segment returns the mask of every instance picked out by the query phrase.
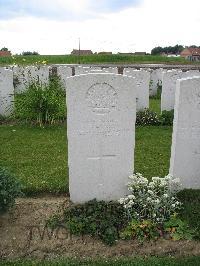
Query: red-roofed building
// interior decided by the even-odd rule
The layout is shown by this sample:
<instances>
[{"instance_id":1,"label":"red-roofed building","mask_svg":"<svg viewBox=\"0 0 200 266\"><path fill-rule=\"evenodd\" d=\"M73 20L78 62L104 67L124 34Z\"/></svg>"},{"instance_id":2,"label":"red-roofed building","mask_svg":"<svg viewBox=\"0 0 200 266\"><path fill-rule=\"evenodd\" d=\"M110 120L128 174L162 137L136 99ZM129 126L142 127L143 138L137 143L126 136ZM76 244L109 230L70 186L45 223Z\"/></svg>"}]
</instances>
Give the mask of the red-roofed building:
<instances>
[{"instance_id":1,"label":"red-roofed building","mask_svg":"<svg viewBox=\"0 0 200 266\"><path fill-rule=\"evenodd\" d=\"M188 47L190 48L185 48L180 54L180 56L191 61L200 61L200 48L196 48Z\"/></svg>"},{"instance_id":2,"label":"red-roofed building","mask_svg":"<svg viewBox=\"0 0 200 266\"><path fill-rule=\"evenodd\" d=\"M79 50L81 51L74 49L73 50L71 53L71 55L80 55L78 54L83 55L91 55L94 53L90 50Z\"/></svg>"},{"instance_id":3,"label":"red-roofed building","mask_svg":"<svg viewBox=\"0 0 200 266\"><path fill-rule=\"evenodd\" d=\"M4 57L11 56L11 52L9 51L0 51L0 57Z\"/></svg>"}]
</instances>

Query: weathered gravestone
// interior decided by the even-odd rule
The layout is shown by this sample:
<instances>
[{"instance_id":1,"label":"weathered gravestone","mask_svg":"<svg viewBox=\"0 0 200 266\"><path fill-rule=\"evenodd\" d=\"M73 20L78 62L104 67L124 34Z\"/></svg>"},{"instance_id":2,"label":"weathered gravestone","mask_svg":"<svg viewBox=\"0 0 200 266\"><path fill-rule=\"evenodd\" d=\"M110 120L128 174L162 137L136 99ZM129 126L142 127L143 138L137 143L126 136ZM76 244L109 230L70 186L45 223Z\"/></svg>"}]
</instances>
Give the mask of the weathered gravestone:
<instances>
[{"instance_id":1,"label":"weathered gravestone","mask_svg":"<svg viewBox=\"0 0 200 266\"><path fill-rule=\"evenodd\" d=\"M0 68L0 115L6 116L10 115L12 111L12 107L14 99L14 95L13 78L13 74L12 70L4 68Z\"/></svg>"},{"instance_id":2,"label":"weathered gravestone","mask_svg":"<svg viewBox=\"0 0 200 266\"><path fill-rule=\"evenodd\" d=\"M124 75L130 76L135 78L136 88L136 107L137 111L142 110L149 107L149 89L150 77L150 73L147 71L143 69L139 70L133 70L129 68L125 68L124 71Z\"/></svg>"},{"instance_id":3,"label":"weathered gravestone","mask_svg":"<svg viewBox=\"0 0 200 266\"><path fill-rule=\"evenodd\" d=\"M175 106L175 112L173 132L172 143L171 155L170 168L170 174L176 177L180 178L182 184L184 188L200 188L200 77L193 77L191 78L182 79L177 81L176 99Z\"/></svg>"},{"instance_id":4,"label":"weathered gravestone","mask_svg":"<svg viewBox=\"0 0 200 266\"><path fill-rule=\"evenodd\" d=\"M15 93L20 93L25 91L32 82L39 82L44 85L49 83L49 67L47 66L28 66L24 67L20 66L17 66L13 68L14 79L15 89Z\"/></svg>"},{"instance_id":5,"label":"weathered gravestone","mask_svg":"<svg viewBox=\"0 0 200 266\"><path fill-rule=\"evenodd\" d=\"M165 111L163 110L169 111L174 109L175 98L176 84L177 79L180 79L182 76L182 71L180 70L170 70L166 72L163 72L162 77L162 85L161 104L161 111Z\"/></svg>"},{"instance_id":6,"label":"weathered gravestone","mask_svg":"<svg viewBox=\"0 0 200 266\"><path fill-rule=\"evenodd\" d=\"M93 72L97 72L101 71L100 72L102 71L101 67L87 66L78 66L76 67L75 68L75 75L87 74Z\"/></svg>"},{"instance_id":7,"label":"weathered gravestone","mask_svg":"<svg viewBox=\"0 0 200 266\"><path fill-rule=\"evenodd\" d=\"M128 176L132 173L134 164L135 125L136 109L134 79L126 76L111 74L88 74L68 78L67 82L68 86L67 91L68 129L68 154L69 176L69 183L70 197L73 202L85 202L93 199L110 201L118 199L127 193L126 183L128 182Z\"/></svg>"},{"instance_id":8,"label":"weathered gravestone","mask_svg":"<svg viewBox=\"0 0 200 266\"><path fill-rule=\"evenodd\" d=\"M157 68L159 69L154 69L150 70L150 81L149 88L150 96L153 96L157 94L158 86L161 86L162 84L162 73L163 69L161 68Z\"/></svg>"},{"instance_id":9,"label":"weathered gravestone","mask_svg":"<svg viewBox=\"0 0 200 266\"><path fill-rule=\"evenodd\" d=\"M71 76L72 76L72 68L67 66L58 66L57 69L57 74L60 78L62 84L66 91L67 85L67 78Z\"/></svg>"}]
</instances>

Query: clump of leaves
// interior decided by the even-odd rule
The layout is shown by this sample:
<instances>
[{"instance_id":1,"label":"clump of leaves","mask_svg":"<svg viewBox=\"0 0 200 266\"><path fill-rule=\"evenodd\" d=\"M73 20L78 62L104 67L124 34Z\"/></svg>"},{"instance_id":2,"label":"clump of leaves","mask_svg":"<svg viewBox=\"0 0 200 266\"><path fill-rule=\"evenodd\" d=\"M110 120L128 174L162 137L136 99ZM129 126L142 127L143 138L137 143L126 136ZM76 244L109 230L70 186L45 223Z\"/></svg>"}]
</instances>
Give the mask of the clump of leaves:
<instances>
[{"instance_id":1,"label":"clump of leaves","mask_svg":"<svg viewBox=\"0 0 200 266\"><path fill-rule=\"evenodd\" d=\"M53 76L49 79L49 84L43 84L39 81L32 81L24 92L15 95L15 117L21 120L24 120L29 122L33 122L40 125L47 124L51 124L62 121L66 118L66 95L65 91L62 87L59 77Z\"/></svg>"},{"instance_id":2,"label":"clump of leaves","mask_svg":"<svg viewBox=\"0 0 200 266\"><path fill-rule=\"evenodd\" d=\"M164 225L164 231L168 233L173 240L179 240L183 239L192 240L195 236L195 231L194 229L190 229L187 223L179 218L175 217L177 216L172 216L170 220L165 222Z\"/></svg>"},{"instance_id":3,"label":"clump of leaves","mask_svg":"<svg viewBox=\"0 0 200 266\"><path fill-rule=\"evenodd\" d=\"M158 125L160 124L159 117L156 112L150 110L150 109L147 108L142 111L138 111L136 115L136 125L140 125L144 126L149 125Z\"/></svg>"},{"instance_id":4,"label":"clump of leaves","mask_svg":"<svg viewBox=\"0 0 200 266\"><path fill-rule=\"evenodd\" d=\"M172 126L173 124L174 114L174 110L170 110L172 111L162 111L162 112L159 119L160 120L160 124L164 126Z\"/></svg>"},{"instance_id":5,"label":"clump of leaves","mask_svg":"<svg viewBox=\"0 0 200 266\"><path fill-rule=\"evenodd\" d=\"M111 245L115 243L117 239L119 239L120 230L125 227L128 223L128 218L124 210L123 206L116 202L109 202L93 200L83 204L74 205L64 211L63 219L57 217L53 218L49 221L50 226L56 227L55 226L63 223L67 227L71 234L78 235L89 235L100 238L105 244Z\"/></svg>"},{"instance_id":6,"label":"clump of leaves","mask_svg":"<svg viewBox=\"0 0 200 266\"><path fill-rule=\"evenodd\" d=\"M126 228L121 232L120 236L123 240L124 239L128 240L137 238L138 240L142 242L145 240L152 240L152 239L156 240L159 236L159 230L158 225L153 222L150 220L136 221L138 220L131 220Z\"/></svg>"},{"instance_id":7,"label":"clump of leaves","mask_svg":"<svg viewBox=\"0 0 200 266\"><path fill-rule=\"evenodd\" d=\"M5 212L11 207L14 205L16 197L17 197L22 195L21 190L21 186L19 182L19 181L15 180L17 179L5 169L4 168L0 168L0 213L4 213Z\"/></svg>"}]
</instances>

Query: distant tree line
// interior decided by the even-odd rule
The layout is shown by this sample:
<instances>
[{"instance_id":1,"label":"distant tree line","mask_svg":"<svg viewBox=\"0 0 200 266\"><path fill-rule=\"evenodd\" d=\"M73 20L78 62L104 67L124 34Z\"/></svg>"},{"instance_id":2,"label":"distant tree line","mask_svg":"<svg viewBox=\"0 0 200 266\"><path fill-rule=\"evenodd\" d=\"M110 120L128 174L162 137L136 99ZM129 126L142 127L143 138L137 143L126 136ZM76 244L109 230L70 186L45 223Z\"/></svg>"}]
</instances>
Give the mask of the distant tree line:
<instances>
[{"instance_id":1,"label":"distant tree line","mask_svg":"<svg viewBox=\"0 0 200 266\"><path fill-rule=\"evenodd\" d=\"M24 51L23 53L22 51L22 56L35 55L39 55L39 53L35 51L31 52L32 51Z\"/></svg>"},{"instance_id":2,"label":"distant tree line","mask_svg":"<svg viewBox=\"0 0 200 266\"><path fill-rule=\"evenodd\" d=\"M189 47L194 48L200 48L200 46L193 45L189 46L178 45L178 44L174 46L161 47L159 46L152 49L151 52L152 55L158 55L163 53L166 54L172 54L176 55L180 54L183 50L184 49Z\"/></svg>"},{"instance_id":3,"label":"distant tree line","mask_svg":"<svg viewBox=\"0 0 200 266\"><path fill-rule=\"evenodd\" d=\"M168 54L180 54L180 53L184 48L184 46L180 45L175 45L176 46L159 47L161 46L156 47L151 50L151 54L154 55L158 55L163 53Z\"/></svg>"}]
</instances>

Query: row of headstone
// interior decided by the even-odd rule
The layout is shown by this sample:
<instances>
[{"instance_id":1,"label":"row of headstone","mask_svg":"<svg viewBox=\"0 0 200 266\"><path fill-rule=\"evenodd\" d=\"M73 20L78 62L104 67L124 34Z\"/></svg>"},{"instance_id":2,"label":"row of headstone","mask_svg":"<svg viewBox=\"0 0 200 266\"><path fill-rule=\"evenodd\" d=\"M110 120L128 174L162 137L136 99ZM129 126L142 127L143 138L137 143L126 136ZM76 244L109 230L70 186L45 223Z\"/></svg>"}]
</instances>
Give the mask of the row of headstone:
<instances>
[{"instance_id":1,"label":"row of headstone","mask_svg":"<svg viewBox=\"0 0 200 266\"><path fill-rule=\"evenodd\" d=\"M142 110L149 107L149 95L155 95L157 92L158 86L162 85L161 107L161 111L174 109L175 93L176 81L180 78L189 76L200 75L199 71L193 70L186 72L182 72L181 70L177 70L165 71L161 68L153 70L149 69L143 69L137 70L129 67L122 69L122 73L128 76L135 77L136 81L137 94L136 98L137 104L137 111ZM49 77L49 72L51 68L47 66L31 66L23 67L17 66L13 67L14 93L20 93L26 90L29 84L33 81L39 81L44 84L48 83ZM66 82L68 77L75 75L78 75L92 73L111 73L118 74L120 70L116 67L107 67L77 66L73 67L62 65L56 67L56 73L60 76L62 83L63 87L66 91L67 86ZM2 114L6 114L2 110Z\"/></svg>"},{"instance_id":2,"label":"row of headstone","mask_svg":"<svg viewBox=\"0 0 200 266\"><path fill-rule=\"evenodd\" d=\"M72 77L67 80L68 88L67 92L68 120L68 149L69 183L70 197L73 202L80 203L96 198L98 200L115 200L126 195L128 192L125 185L128 181L128 177L134 169L135 122L136 110L137 84L134 77L110 74L89 74ZM176 96L175 113L171 154L170 168L169 172L176 178L180 178L182 184L182 188L200 188L200 77L180 79L177 83Z\"/></svg>"}]
</instances>

